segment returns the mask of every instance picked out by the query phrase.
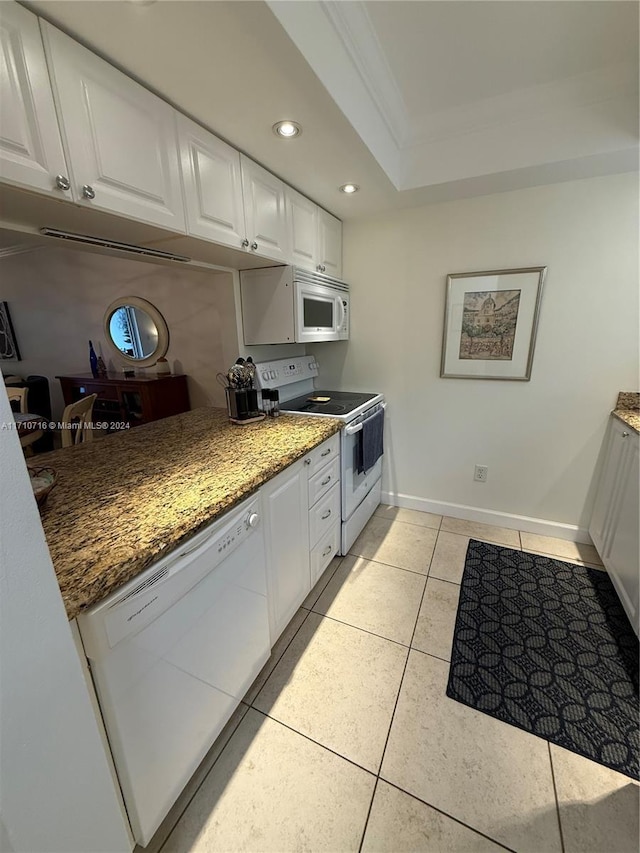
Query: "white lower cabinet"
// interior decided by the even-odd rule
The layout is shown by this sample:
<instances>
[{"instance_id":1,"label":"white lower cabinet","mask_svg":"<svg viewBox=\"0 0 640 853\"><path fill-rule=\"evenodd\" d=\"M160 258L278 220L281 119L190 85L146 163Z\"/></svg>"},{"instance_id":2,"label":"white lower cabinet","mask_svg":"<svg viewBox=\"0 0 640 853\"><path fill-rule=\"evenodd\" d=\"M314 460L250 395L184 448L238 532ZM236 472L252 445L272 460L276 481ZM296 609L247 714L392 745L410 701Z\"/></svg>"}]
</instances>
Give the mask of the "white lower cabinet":
<instances>
[{"instance_id":1,"label":"white lower cabinet","mask_svg":"<svg viewBox=\"0 0 640 853\"><path fill-rule=\"evenodd\" d=\"M611 416L605 441L605 455L597 491L589 532L606 569L609 573L627 614L636 633L640 633L640 548L639 543L640 511L639 492L640 470L640 436L616 417Z\"/></svg>"},{"instance_id":2,"label":"white lower cabinet","mask_svg":"<svg viewBox=\"0 0 640 853\"><path fill-rule=\"evenodd\" d=\"M271 641L273 645L304 600L313 585L339 550L341 518L339 436L335 435L311 451L302 459L287 468L262 487Z\"/></svg>"},{"instance_id":3,"label":"white lower cabinet","mask_svg":"<svg viewBox=\"0 0 640 853\"><path fill-rule=\"evenodd\" d=\"M340 548L341 516L340 472L340 443L339 435L335 435L312 451L305 461L309 470L309 517L311 585L314 585Z\"/></svg>"},{"instance_id":4,"label":"white lower cabinet","mask_svg":"<svg viewBox=\"0 0 640 853\"><path fill-rule=\"evenodd\" d=\"M307 493L308 485L306 468L301 460L289 467L265 484L262 490L266 555L271 644L273 645L309 591L311 586L309 564L309 526Z\"/></svg>"}]
</instances>

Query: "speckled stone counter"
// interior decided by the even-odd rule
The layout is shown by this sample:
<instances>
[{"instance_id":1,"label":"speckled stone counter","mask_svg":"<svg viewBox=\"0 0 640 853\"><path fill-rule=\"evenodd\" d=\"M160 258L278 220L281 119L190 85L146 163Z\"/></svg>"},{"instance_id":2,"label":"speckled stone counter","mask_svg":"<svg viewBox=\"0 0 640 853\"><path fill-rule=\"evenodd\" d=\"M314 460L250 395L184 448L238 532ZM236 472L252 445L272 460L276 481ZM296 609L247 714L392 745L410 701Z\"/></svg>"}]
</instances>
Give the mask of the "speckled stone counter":
<instances>
[{"instance_id":1,"label":"speckled stone counter","mask_svg":"<svg viewBox=\"0 0 640 853\"><path fill-rule=\"evenodd\" d=\"M613 415L618 418L630 427L637 433L640 433L640 393L636 392L620 392L617 399L616 407L613 411Z\"/></svg>"},{"instance_id":2,"label":"speckled stone counter","mask_svg":"<svg viewBox=\"0 0 640 853\"><path fill-rule=\"evenodd\" d=\"M343 427L338 419L286 415L245 426L232 425L223 409L202 408L97 440L91 443L37 456L29 464L55 467L60 479L42 509L42 522L69 619L115 590L198 530L249 496L262 484Z\"/></svg>"}]
</instances>

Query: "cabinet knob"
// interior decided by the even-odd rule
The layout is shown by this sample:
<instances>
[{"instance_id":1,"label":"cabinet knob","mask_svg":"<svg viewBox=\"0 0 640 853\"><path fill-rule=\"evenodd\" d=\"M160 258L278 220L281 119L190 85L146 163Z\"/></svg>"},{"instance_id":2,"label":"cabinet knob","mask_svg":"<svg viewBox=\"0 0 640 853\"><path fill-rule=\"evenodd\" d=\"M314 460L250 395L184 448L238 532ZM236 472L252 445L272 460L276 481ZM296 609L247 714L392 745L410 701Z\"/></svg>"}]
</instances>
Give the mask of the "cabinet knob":
<instances>
[{"instance_id":1,"label":"cabinet knob","mask_svg":"<svg viewBox=\"0 0 640 853\"><path fill-rule=\"evenodd\" d=\"M254 250L254 251L258 249L258 243L254 241L254 242L251 243L251 249Z\"/></svg>"},{"instance_id":2,"label":"cabinet knob","mask_svg":"<svg viewBox=\"0 0 640 853\"><path fill-rule=\"evenodd\" d=\"M58 174L55 179L56 188L62 191L68 191L70 188L70 183L69 179L65 176L61 174Z\"/></svg>"},{"instance_id":3,"label":"cabinet knob","mask_svg":"<svg viewBox=\"0 0 640 853\"><path fill-rule=\"evenodd\" d=\"M325 265L320 264L317 266L317 270L320 272L325 272L326 267L325 266Z\"/></svg>"},{"instance_id":4,"label":"cabinet knob","mask_svg":"<svg viewBox=\"0 0 640 853\"><path fill-rule=\"evenodd\" d=\"M629 436L629 432L625 431L622 432L622 437L625 438Z\"/></svg>"},{"instance_id":5,"label":"cabinet knob","mask_svg":"<svg viewBox=\"0 0 640 853\"><path fill-rule=\"evenodd\" d=\"M89 185L83 185L82 190L82 194L84 198L91 200L95 198L95 192L93 188Z\"/></svg>"},{"instance_id":6,"label":"cabinet knob","mask_svg":"<svg viewBox=\"0 0 640 853\"><path fill-rule=\"evenodd\" d=\"M249 246L249 240L246 238L242 240L241 246L244 248L248 248Z\"/></svg>"},{"instance_id":7,"label":"cabinet knob","mask_svg":"<svg viewBox=\"0 0 640 853\"><path fill-rule=\"evenodd\" d=\"M311 463L311 459L308 458L304 460L304 464L307 466L309 466Z\"/></svg>"}]
</instances>

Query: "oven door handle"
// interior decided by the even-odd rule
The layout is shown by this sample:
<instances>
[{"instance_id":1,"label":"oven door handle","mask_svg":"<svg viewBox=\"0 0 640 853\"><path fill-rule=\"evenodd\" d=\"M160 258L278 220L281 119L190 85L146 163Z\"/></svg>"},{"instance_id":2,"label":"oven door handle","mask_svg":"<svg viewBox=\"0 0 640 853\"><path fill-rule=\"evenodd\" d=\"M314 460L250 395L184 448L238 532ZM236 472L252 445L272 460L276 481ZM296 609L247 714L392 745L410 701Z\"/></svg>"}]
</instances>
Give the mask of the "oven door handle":
<instances>
[{"instance_id":1,"label":"oven door handle","mask_svg":"<svg viewBox=\"0 0 640 853\"><path fill-rule=\"evenodd\" d=\"M352 435L357 433L361 431L363 427L363 423L370 418L368 418L363 421L355 425L351 426L346 426L344 431L346 435ZM386 411L386 401L380 404L382 409Z\"/></svg>"}]
</instances>

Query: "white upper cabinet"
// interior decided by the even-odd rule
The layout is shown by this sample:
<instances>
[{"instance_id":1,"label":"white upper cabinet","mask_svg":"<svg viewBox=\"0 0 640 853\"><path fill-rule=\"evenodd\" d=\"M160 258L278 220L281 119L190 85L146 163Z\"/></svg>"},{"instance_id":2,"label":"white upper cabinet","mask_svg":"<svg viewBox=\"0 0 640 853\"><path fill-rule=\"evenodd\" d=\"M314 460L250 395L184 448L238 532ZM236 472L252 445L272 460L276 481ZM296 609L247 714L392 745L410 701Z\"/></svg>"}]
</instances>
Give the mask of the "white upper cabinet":
<instances>
[{"instance_id":1,"label":"white upper cabinet","mask_svg":"<svg viewBox=\"0 0 640 853\"><path fill-rule=\"evenodd\" d=\"M251 250L260 255L288 263L290 258L289 233L285 199L285 186L283 182L248 158L241 154L241 168L246 228Z\"/></svg>"},{"instance_id":2,"label":"white upper cabinet","mask_svg":"<svg viewBox=\"0 0 640 853\"><path fill-rule=\"evenodd\" d=\"M180 178L175 111L172 107L60 31L43 21L42 28L59 118L71 174L72 192L76 201L101 209L184 233L185 223Z\"/></svg>"},{"instance_id":3,"label":"white upper cabinet","mask_svg":"<svg viewBox=\"0 0 640 853\"><path fill-rule=\"evenodd\" d=\"M287 186L285 192L288 221L290 232L290 246L292 263L316 271L318 262L317 258L318 250L318 209L317 205L299 193Z\"/></svg>"},{"instance_id":4,"label":"white upper cabinet","mask_svg":"<svg viewBox=\"0 0 640 853\"><path fill-rule=\"evenodd\" d=\"M189 234L238 248L247 247L248 243L245 225L239 152L184 116L178 113L178 131L187 221L187 230Z\"/></svg>"},{"instance_id":5,"label":"white upper cabinet","mask_svg":"<svg viewBox=\"0 0 640 853\"><path fill-rule=\"evenodd\" d=\"M37 17L21 6L3 1L0 5L0 177L3 181L62 197L69 197L68 175Z\"/></svg>"},{"instance_id":6,"label":"white upper cabinet","mask_svg":"<svg viewBox=\"0 0 640 853\"><path fill-rule=\"evenodd\" d=\"M342 275L342 222L324 210L318 209L318 262L317 267L318 271L340 279Z\"/></svg>"}]
</instances>

